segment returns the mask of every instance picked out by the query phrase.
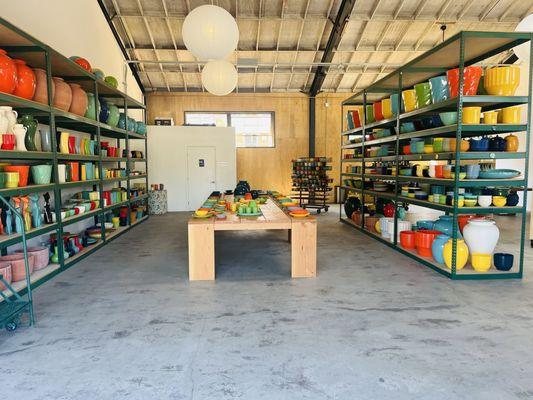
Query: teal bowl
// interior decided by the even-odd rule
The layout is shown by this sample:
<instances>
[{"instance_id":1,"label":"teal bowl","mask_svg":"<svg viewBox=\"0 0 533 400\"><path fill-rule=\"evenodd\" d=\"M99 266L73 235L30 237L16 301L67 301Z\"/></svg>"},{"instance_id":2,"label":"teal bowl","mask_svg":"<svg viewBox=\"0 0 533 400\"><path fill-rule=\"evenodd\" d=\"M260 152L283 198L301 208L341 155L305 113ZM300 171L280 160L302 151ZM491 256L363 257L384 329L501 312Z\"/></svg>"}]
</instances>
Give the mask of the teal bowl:
<instances>
[{"instance_id":1,"label":"teal bowl","mask_svg":"<svg viewBox=\"0 0 533 400\"><path fill-rule=\"evenodd\" d=\"M450 125L457 124L457 112L446 112L442 113L439 113L439 116L443 124L447 126Z\"/></svg>"}]
</instances>

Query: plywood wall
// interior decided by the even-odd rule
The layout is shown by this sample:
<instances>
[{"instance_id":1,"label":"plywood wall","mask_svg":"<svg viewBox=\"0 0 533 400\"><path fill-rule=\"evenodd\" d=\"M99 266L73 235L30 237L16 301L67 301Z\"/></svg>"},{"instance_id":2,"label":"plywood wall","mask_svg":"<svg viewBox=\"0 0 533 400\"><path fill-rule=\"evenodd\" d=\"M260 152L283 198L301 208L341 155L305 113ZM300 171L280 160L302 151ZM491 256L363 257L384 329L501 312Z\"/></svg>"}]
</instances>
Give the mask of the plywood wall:
<instances>
[{"instance_id":1,"label":"plywood wall","mask_svg":"<svg viewBox=\"0 0 533 400\"><path fill-rule=\"evenodd\" d=\"M152 123L155 117L172 117L176 125L184 124L184 111L275 111L275 148L265 149L237 149L237 178L248 180L253 187L278 190L290 194L291 159L308 155L308 141L309 127L308 123L309 97L303 94L234 94L222 97L201 93L156 93L147 95L148 122ZM341 101L350 96L346 94L320 94L316 100L316 119L315 123L316 135L315 155L331 157L333 161L333 170L331 175L338 184L340 163L340 138L341 124L345 119L341 112Z\"/></svg>"},{"instance_id":2,"label":"plywood wall","mask_svg":"<svg viewBox=\"0 0 533 400\"><path fill-rule=\"evenodd\" d=\"M289 194L290 190L291 159L307 155L308 147L308 97L302 94L234 94L222 97L199 93L186 94L182 93L173 94L148 94L147 99L148 121L152 124L154 117L172 117L176 125L184 124L184 111L275 111L275 148L237 148L237 179L247 179L254 188L279 190Z\"/></svg>"}]
</instances>

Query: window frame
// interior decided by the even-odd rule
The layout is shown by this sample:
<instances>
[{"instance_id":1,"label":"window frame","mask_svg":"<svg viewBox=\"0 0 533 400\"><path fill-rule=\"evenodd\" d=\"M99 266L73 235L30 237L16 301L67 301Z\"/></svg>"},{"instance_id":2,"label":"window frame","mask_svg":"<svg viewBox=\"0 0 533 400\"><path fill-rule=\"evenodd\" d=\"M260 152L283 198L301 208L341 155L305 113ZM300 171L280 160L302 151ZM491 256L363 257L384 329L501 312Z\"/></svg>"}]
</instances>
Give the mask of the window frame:
<instances>
[{"instance_id":1,"label":"window frame","mask_svg":"<svg viewBox=\"0 0 533 400\"><path fill-rule=\"evenodd\" d=\"M193 111L184 111L184 116L183 120L185 124L186 122L187 114L226 114L227 122L228 123L227 127L231 127L231 114L271 114L271 127L273 142L273 146L255 146L251 147L247 146L243 147L235 147L238 149L272 149L276 148L276 142L275 119L275 111L263 111L259 110L255 111L245 110L247 111L212 111L208 110L202 111Z\"/></svg>"}]
</instances>

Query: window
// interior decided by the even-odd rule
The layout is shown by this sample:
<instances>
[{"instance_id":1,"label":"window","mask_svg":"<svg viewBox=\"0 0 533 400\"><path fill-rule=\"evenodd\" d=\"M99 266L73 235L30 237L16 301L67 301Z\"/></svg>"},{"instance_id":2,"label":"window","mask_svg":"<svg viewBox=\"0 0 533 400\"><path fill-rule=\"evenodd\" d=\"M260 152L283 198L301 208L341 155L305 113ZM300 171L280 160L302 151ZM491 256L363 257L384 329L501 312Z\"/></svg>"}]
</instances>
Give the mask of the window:
<instances>
[{"instance_id":1,"label":"window","mask_svg":"<svg viewBox=\"0 0 533 400\"><path fill-rule=\"evenodd\" d=\"M236 146L243 148L274 147L274 112L185 112L185 125L200 125L223 127L231 126L235 128L236 134Z\"/></svg>"}]
</instances>

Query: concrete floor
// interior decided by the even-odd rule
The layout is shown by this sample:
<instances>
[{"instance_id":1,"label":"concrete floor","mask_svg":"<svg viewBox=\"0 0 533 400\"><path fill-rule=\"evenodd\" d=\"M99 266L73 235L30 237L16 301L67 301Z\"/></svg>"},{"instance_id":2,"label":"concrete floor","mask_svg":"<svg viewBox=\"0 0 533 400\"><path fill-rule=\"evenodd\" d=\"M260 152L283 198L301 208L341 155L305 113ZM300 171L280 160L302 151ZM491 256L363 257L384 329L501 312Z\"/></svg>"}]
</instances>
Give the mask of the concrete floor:
<instances>
[{"instance_id":1,"label":"concrete floor","mask_svg":"<svg viewBox=\"0 0 533 400\"><path fill-rule=\"evenodd\" d=\"M529 273L523 281L459 282L451 281L339 223L334 212L319 216L319 276L315 279L290 280L290 254L285 232L217 233L217 282L187 282L186 213L154 217L35 291L36 326L11 334L0 332L0 391L5 398L12 394L24 399L291 399L447 399L533 399L533 251L528 247Z\"/></svg>"}]
</instances>

